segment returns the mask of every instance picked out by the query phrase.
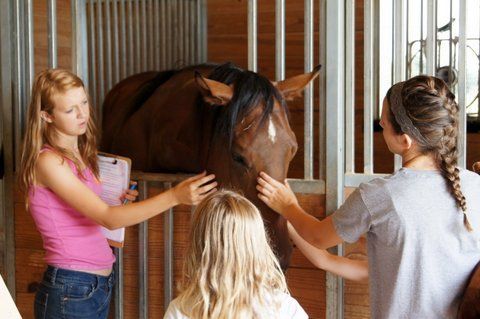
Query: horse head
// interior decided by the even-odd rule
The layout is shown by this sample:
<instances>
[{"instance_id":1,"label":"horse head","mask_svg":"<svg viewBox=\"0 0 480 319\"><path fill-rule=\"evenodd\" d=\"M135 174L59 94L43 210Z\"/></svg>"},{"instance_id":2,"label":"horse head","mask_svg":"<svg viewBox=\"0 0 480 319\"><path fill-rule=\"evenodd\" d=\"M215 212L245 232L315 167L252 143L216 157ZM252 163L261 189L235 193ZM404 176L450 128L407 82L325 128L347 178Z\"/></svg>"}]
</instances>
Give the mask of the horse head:
<instances>
[{"instance_id":1,"label":"horse head","mask_svg":"<svg viewBox=\"0 0 480 319\"><path fill-rule=\"evenodd\" d=\"M258 174L262 171L279 180L284 180L287 176L289 165L298 148L296 137L289 124L289 114L286 102L300 96L305 86L318 75L320 66L310 73L300 75L278 82L272 82L256 73L225 66L220 66L212 72L208 79L197 72L194 77L203 100L203 107L210 108L215 115L214 127L205 167L207 171L215 174L221 186L239 190L256 205L261 211L275 250L284 269L288 268L292 247L288 235L286 220L271 210L258 199L256 186Z\"/></svg>"}]
</instances>

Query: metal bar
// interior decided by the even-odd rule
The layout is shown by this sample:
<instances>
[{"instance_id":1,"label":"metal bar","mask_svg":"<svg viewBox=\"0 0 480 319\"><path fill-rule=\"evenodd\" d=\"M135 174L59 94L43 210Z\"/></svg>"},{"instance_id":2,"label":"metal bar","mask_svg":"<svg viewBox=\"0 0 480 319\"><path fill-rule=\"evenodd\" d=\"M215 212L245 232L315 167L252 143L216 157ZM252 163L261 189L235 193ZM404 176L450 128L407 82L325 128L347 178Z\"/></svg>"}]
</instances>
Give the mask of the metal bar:
<instances>
[{"instance_id":1,"label":"metal bar","mask_svg":"<svg viewBox=\"0 0 480 319\"><path fill-rule=\"evenodd\" d=\"M160 70L161 66L160 45L160 37L161 33L163 38L163 34L161 32L160 27L160 6L159 1L154 1L154 18L153 16L154 22L154 29L155 37L154 44L155 42L154 66L156 71Z\"/></svg>"},{"instance_id":2,"label":"metal bar","mask_svg":"<svg viewBox=\"0 0 480 319\"><path fill-rule=\"evenodd\" d=\"M304 174L304 178L308 180L313 179L313 100L313 88L311 82L305 87L304 100ZM304 17L305 21L304 28L304 66L305 72L311 72L313 68L313 0L305 0Z\"/></svg>"},{"instance_id":3,"label":"metal bar","mask_svg":"<svg viewBox=\"0 0 480 319\"><path fill-rule=\"evenodd\" d=\"M49 68L56 68L58 63L57 54L57 27L56 4L56 0L48 0L47 7L48 16L47 20L48 28L48 62Z\"/></svg>"},{"instance_id":4,"label":"metal bar","mask_svg":"<svg viewBox=\"0 0 480 319\"><path fill-rule=\"evenodd\" d=\"M171 208L166 212L164 214L164 305L166 309L173 298L173 257L174 259L173 252L173 226L174 228L173 209ZM165 189L171 189L171 183L165 183Z\"/></svg>"},{"instance_id":5,"label":"metal bar","mask_svg":"<svg viewBox=\"0 0 480 319\"><path fill-rule=\"evenodd\" d=\"M374 93L374 43L374 11L373 0L365 0L364 3L364 112L363 116L364 120L364 173L369 174L373 173L373 115Z\"/></svg>"},{"instance_id":6,"label":"metal bar","mask_svg":"<svg viewBox=\"0 0 480 319\"><path fill-rule=\"evenodd\" d=\"M459 27L459 37L458 50L459 54L458 65L458 93L457 91L459 110L459 133L457 141L458 145L458 165L464 168L466 167L467 133L466 90L466 50L467 34L468 16L466 12L467 8L467 0L459 0L459 15L458 19Z\"/></svg>"},{"instance_id":7,"label":"metal bar","mask_svg":"<svg viewBox=\"0 0 480 319\"><path fill-rule=\"evenodd\" d=\"M161 64L160 66L161 70L165 70L167 66L167 52L166 43L167 33L166 16L168 16L169 15L165 13L167 8L165 4L166 0L162 0L160 4L161 24Z\"/></svg>"},{"instance_id":8,"label":"metal bar","mask_svg":"<svg viewBox=\"0 0 480 319\"><path fill-rule=\"evenodd\" d=\"M119 32L118 11L118 7L117 2L119 1L113 1L113 9L112 7L113 13L113 76L112 81L113 79L113 85L114 85L119 82L120 78L120 66L119 57L120 53L119 44Z\"/></svg>"},{"instance_id":9,"label":"metal bar","mask_svg":"<svg viewBox=\"0 0 480 319\"><path fill-rule=\"evenodd\" d=\"M133 32L134 34L133 15L132 0L128 0L127 4L128 20L128 42L127 40L128 46L128 75L132 75L135 71L135 62Z\"/></svg>"},{"instance_id":10,"label":"metal bar","mask_svg":"<svg viewBox=\"0 0 480 319\"><path fill-rule=\"evenodd\" d=\"M345 167L347 173L353 173L355 170L355 0L348 0L346 3L346 27L345 34L346 38L345 43L345 51L346 55L345 60L346 79L345 92L345 120L346 118L345 126L345 153L346 158Z\"/></svg>"},{"instance_id":11,"label":"metal bar","mask_svg":"<svg viewBox=\"0 0 480 319\"><path fill-rule=\"evenodd\" d=\"M178 31L177 35L178 41L178 48L177 46L178 52L177 60L178 62L177 67L185 67L184 54L184 10L183 1L179 1L181 2L178 2L177 12L178 20Z\"/></svg>"},{"instance_id":12,"label":"metal bar","mask_svg":"<svg viewBox=\"0 0 480 319\"><path fill-rule=\"evenodd\" d=\"M123 308L124 300L124 271L123 252L123 248L115 248L116 262L114 266L115 268L115 293L114 297L115 313L115 319L124 319L124 312Z\"/></svg>"},{"instance_id":13,"label":"metal bar","mask_svg":"<svg viewBox=\"0 0 480 319\"><path fill-rule=\"evenodd\" d=\"M424 41L424 26L423 22L424 16L424 0L421 0L421 2L420 7L421 5L420 14L420 69L419 67L420 74L423 74L424 72L424 65L423 67L424 61L423 55L424 53L424 49L423 45Z\"/></svg>"},{"instance_id":14,"label":"metal bar","mask_svg":"<svg viewBox=\"0 0 480 319\"><path fill-rule=\"evenodd\" d=\"M326 189L324 180L314 180L292 179L287 179L288 182L290 186L295 193L310 194L325 194Z\"/></svg>"},{"instance_id":15,"label":"metal bar","mask_svg":"<svg viewBox=\"0 0 480 319\"><path fill-rule=\"evenodd\" d=\"M191 17L190 10L190 5L191 1L186 1L184 4L184 37L185 41L184 50L184 63L187 65L191 65L193 61L190 61L190 52L193 48L193 46L191 46L191 40L190 25L191 25L190 21Z\"/></svg>"},{"instance_id":16,"label":"metal bar","mask_svg":"<svg viewBox=\"0 0 480 319\"><path fill-rule=\"evenodd\" d=\"M141 0L136 0L135 3L135 30L136 34L135 39L135 45L136 51L135 60L135 71L136 73L141 72L141 40L142 38L140 28L141 30L140 21L140 14L139 1Z\"/></svg>"},{"instance_id":17,"label":"metal bar","mask_svg":"<svg viewBox=\"0 0 480 319\"><path fill-rule=\"evenodd\" d=\"M34 27L33 4L33 0L25 0L26 8L25 17L26 21L25 34L25 46L26 64L25 73L26 95L26 101L30 100L31 89L33 84L35 74L34 61ZM22 108L23 113L21 114L26 114L27 104L26 102Z\"/></svg>"},{"instance_id":18,"label":"metal bar","mask_svg":"<svg viewBox=\"0 0 480 319\"><path fill-rule=\"evenodd\" d=\"M154 19L153 20L154 7L153 0L149 0L148 11L148 21L149 49L149 56L148 65L147 69L150 71L155 69L155 64L154 66L155 58L155 47L157 46L157 42L155 42ZM154 1L157 2L159 1Z\"/></svg>"},{"instance_id":19,"label":"metal bar","mask_svg":"<svg viewBox=\"0 0 480 319\"><path fill-rule=\"evenodd\" d=\"M173 68L177 68L177 63L179 58L178 49L178 41L179 43L178 34L178 3L177 1L173 1L172 6L172 11L171 13L173 18L173 22L172 27L173 33L172 50L172 63L171 67Z\"/></svg>"},{"instance_id":20,"label":"metal bar","mask_svg":"<svg viewBox=\"0 0 480 319\"><path fill-rule=\"evenodd\" d=\"M405 29L406 25L405 0L398 0L394 2L393 10L394 12L394 55L393 62L394 66L393 71L393 82L396 83L405 80L406 72L406 34ZM398 170L402 165L402 161L401 156L395 154L394 161L395 161L394 166L395 170Z\"/></svg>"},{"instance_id":21,"label":"metal bar","mask_svg":"<svg viewBox=\"0 0 480 319\"><path fill-rule=\"evenodd\" d=\"M102 105L105 89L104 68L105 60L104 62L103 47L104 46L103 39L103 30L102 5L101 0L97 0L96 4L97 26L97 43L98 65L97 63L98 71L97 76L98 82L98 92L97 90L98 96L97 105ZM102 115L99 108L97 108L98 112L97 115L97 119L98 123L102 123Z\"/></svg>"},{"instance_id":22,"label":"metal bar","mask_svg":"<svg viewBox=\"0 0 480 319\"><path fill-rule=\"evenodd\" d=\"M345 187L358 187L362 183L366 183L376 178L386 177L389 175L387 174L362 174L348 173L346 174L345 175Z\"/></svg>"},{"instance_id":23,"label":"metal bar","mask_svg":"<svg viewBox=\"0 0 480 319\"><path fill-rule=\"evenodd\" d=\"M2 5L0 12L0 48L0 142L3 147L4 157L4 165L5 175L0 181L0 228L2 228L0 239L0 244L4 249L1 260L1 267L4 271L5 281L11 295L15 298L16 294L15 279L15 235L14 194L13 190L15 181L14 176L14 165L15 161L14 146L14 127L19 125L18 121L14 126L12 110L16 107L13 103L15 99L13 87L14 88L12 76L16 76L14 72L16 55L12 55L12 51L15 49L14 44L18 39L18 33L13 37L16 40L12 40L12 34L15 33L15 19L12 10L15 5L11 5L11 1L5 1Z\"/></svg>"},{"instance_id":24,"label":"metal bar","mask_svg":"<svg viewBox=\"0 0 480 319\"><path fill-rule=\"evenodd\" d=\"M276 0L275 13L276 22L275 35L275 43L276 47L275 54L275 60L276 58L275 67L276 71L275 75L276 81L280 81L285 79L285 0Z\"/></svg>"},{"instance_id":25,"label":"metal bar","mask_svg":"<svg viewBox=\"0 0 480 319\"><path fill-rule=\"evenodd\" d=\"M327 214L331 214L343 203L344 181L344 168L342 164L344 159L344 116L345 102L344 98L345 94L345 33L344 29L345 23L345 9L343 1L331 0L326 0L326 41L326 61L330 62L326 65L326 105L334 105L337 107L325 109L328 120L326 124L326 139L328 142L326 146L327 164L328 169L326 173L326 210ZM338 319L343 318L343 280L339 277L327 273L326 288L327 286L326 297L327 302L326 319ZM334 254L336 252L339 256L343 256L343 245L339 245L333 249Z\"/></svg>"},{"instance_id":26,"label":"metal bar","mask_svg":"<svg viewBox=\"0 0 480 319\"><path fill-rule=\"evenodd\" d=\"M173 61L172 54L173 49L172 32L173 28L172 27L172 0L166 0L166 33L166 37L165 35L166 40L165 44L166 52L166 67L167 69L171 69L173 64L172 59Z\"/></svg>"},{"instance_id":27,"label":"metal bar","mask_svg":"<svg viewBox=\"0 0 480 319\"><path fill-rule=\"evenodd\" d=\"M90 59L91 63L89 65L89 79L90 81L89 90L91 97L93 103L97 104L97 85L96 80L97 76L96 63L96 48L95 25L95 20L94 1L89 1L89 15L90 19L89 32L90 39L89 43L90 47Z\"/></svg>"},{"instance_id":28,"label":"metal bar","mask_svg":"<svg viewBox=\"0 0 480 319\"><path fill-rule=\"evenodd\" d=\"M199 24L200 24L201 34L201 58L200 62L204 64L207 60L208 56L208 39L207 14L207 0L198 0L200 3L201 7ZM256 29L256 23L255 25L255 31ZM255 20L256 22L256 17Z\"/></svg>"},{"instance_id":29,"label":"metal bar","mask_svg":"<svg viewBox=\"0 0 480 319\"><path fill-rule=\"evenodd\" d=\"M125 0L121 0L120 5L120 49L121 55L120 53L121 60L120 79L123 79L127 77L127 47L126 40L127 36L126 29L125 3Z\"/></svg>"},{"instance_id":30,"label":"metal bar","mask_svg":"<svg viewBox=\"0 0 480 319\"><path fill-rule=\"evenodd\" d=\"M319 0L319 60L322 67L319 76L319 114L319 179L325 182L326 174L326 103L325 99L326 85L325 73L326 57L325 58L326 51L325 47L326 39L326 7L325 0Z\"/></svg>"},{"instance_id":31,"label":"metal bar","mask_svg":"<svg viewBox=\"0 0 480 319\"><path fill-rule=\"evenodd\" d=\"M451 25L449 29L449 43L448 41L449 47L449 61L448 80L448 84L450 87L453 83L452 72L453 72L452 68L453 68L452 62L453 56L452 52L453 48L453 2L454 1L450 0L449 17L449 22Z\"/></svg>"},{"instance_id":32,"label":"metal bar","mask_svg":"<svg viewBox=\"0 0 480 319\"><path fill-rule=\"evenodd\" d=\"M138 281L139 279L139 319L148 319L148 220L139 224L139 268ZM142 200L147 199L148 195L148 185L146 181L141 180L139 183L140 196Z\"/></svg>"},{"instance_id":33,"label":"metal bar","mask_svg":"<svg viewBox=\"0 0 480 319\"><path fill-rule=\"evenodd\" d=\"M437 19L437 0L427 0L427 29L426 46L425 50L426 52L426 62L425 60L426 68L426 74L434 76L436 72L436 49L437 33L436 29Z\"/></svg>"},{"instance_id":34,"label":"metal bar","mask_svg":"<svg viewBox=\"0 0 480 319\"><path fill-rule=\"evenodd\" d=\"M142 46L142 66L141 70L143 71L147 71L148 67L148 56L147 51L148 53L147 42L147 21L146 4L146 0L142 0L141 3L141 18Z\"/></svg>"},{"instance_id":35,"label":"metal bar","mask_svg":"<svg viewBox=\"0 0 480 319\"><path fill-rule=\"evenodd\" d=\"M105 61L106 77L106 91L108 92L112 87L112 45L111 24L111 20L110 1L103 1L105 10L105 25L106 49L106 57ZM100 97L103 99L103 95Z\"/></svg>"},{"instance_id":36,"label":"metal bar","mask_svg":"<svg viewBox=\"0 0 480 319\"><path fill-rule=\"evenodd\" d=\"M258 57L257 50L257 0L248 0L248 68L250 71L257 72L257 55Z\"/></svg>"}]
</instances>

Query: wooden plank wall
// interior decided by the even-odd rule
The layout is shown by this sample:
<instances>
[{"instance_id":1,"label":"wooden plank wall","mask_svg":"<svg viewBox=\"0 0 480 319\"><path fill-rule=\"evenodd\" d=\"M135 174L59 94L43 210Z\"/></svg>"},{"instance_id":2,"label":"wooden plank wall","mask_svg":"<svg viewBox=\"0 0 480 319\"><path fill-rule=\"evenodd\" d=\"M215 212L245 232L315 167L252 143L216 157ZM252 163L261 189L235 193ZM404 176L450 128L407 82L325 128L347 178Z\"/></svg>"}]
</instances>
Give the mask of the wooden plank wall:
<instances>
[{"instance_id":1,"label":"wooden plank wall","mask_svg":"<svg viewBox=\"0 0 480 319\"><path fill-rule=\"evenodd\" d=\"M242 67L247 68L247 0L208 0L208 59L212 62L220 62L231 61ZM15 202L16 266L17 304L24 318L33 318L33 301L34 293L45 267L41 239L29 214L25 212L23 198L16 192ZM287 273L288 283L292 292L312 318L324 318L326 306L325 293L325 273L313 267L296 249L292 261L292 266ZM163 299L163 217L159 216L149 221L149 267L150 271L149 284L149 318L161 318L164 310ZM303 73L303 0L292 0L286 2L286 73L287 77ZM274 27L274 1L259 1L258 27L259 33L259 73L273 79L275 58ZM124 249L125 263L125 318L138 318L138 301L138 227L129 227L126 236L126 245ZM362 0L357 0L356 40L357 52L356 63L356 131L362 133L363 87L363 11ZM67 68L71 66L71 45L70 0L60 0L56 2L58 7L59 57L59 66ZM174 234L175 282L181 277L181 265L188 240L187 236L189 227L190 207L182 206L175 209L174 219L175 229ZM345 293L345 318L369 318L368 285L346 282ZM37 71L47 68L46 0L34 1L35 23L35 67ZM291 124L296 134L300 146L289 173L289 177L303 177L303 99L289 103L291 114ZM393 156L389 155L380 133L375 133L375 146L374 151L376 172L391 172L393 168ZM320 218L325 217L325 197L299 194L300 203L307 211ZM468 135L468 165L480 158L480 139L478 133ZM354 258L365 258L365 243L362 239L358 244L346 246L347 254ZM362 137L360 133L356 139L356 166L362 167ZM316 2L315 15L315 30L318 31L318 11ZM315 106L315 128L318 124L318 108ZM318 32L315 36L315 50L318 50ZM315 172L318 171L318 156L315 155ZM160 188L151 188L151 194L159 192ZM316 97L320 92L315 84ZM318 51L315 52L315 59L317 64ZM317 132L314 141L319 141Z\"/></svg>"}]
</instances>

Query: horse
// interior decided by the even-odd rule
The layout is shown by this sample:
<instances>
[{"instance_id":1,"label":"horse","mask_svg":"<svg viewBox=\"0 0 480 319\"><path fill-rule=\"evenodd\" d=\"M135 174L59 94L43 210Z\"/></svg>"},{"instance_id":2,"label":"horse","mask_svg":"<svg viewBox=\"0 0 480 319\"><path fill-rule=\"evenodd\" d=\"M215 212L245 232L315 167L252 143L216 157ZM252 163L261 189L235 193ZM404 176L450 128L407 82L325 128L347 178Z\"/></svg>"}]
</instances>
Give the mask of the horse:
<instances>
[{"instance_id":1,"label":"horse","mask_svg":"<svg viewBox=\"0 0 480 319\"><path fill-rule=\"evenodd\" d=\"M289 239L286 220L268 208L257 196L256 186L258 174L263 171L280 181L286 178L289 165L298 148L295 135L289 124L289 114L286 102L300 96L304 88L319 74L320 65L309 73L302 74L275 83L254 72L243 70L230 63L220 65L212 64L193 65L182 69L159 72L145 72L131 76L121 81L107 94L103 107L101 150L132 158L132 169L150 172L198 173L204 171L215 174L219 187L239 190L260 209L275 252L283 269L287 269L292 251L292 245Z\"/></svg>"}]
</instances>

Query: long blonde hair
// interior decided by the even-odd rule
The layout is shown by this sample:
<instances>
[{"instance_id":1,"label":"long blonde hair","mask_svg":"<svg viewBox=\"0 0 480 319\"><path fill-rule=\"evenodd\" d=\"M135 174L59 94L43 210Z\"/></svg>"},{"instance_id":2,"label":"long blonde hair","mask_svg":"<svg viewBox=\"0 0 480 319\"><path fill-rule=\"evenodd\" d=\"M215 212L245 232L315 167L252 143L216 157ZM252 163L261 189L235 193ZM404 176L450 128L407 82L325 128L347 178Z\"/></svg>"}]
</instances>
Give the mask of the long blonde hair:
<instances>
[{"instance_id":1,"label":"long blonde hair","mask_svg":"<svg viewBox=\"0 0 480 319\"><path fill-rule=\"evenodd\" d=\"M23 146L19 174L19 186L21 191L27 196L29 187L35 182L35 166L42 147L47 144L63 157L71 160L75 165L81 175L81 164L72 151L66 149L58 146L55 142L55 131L51 125L42 120L41 115L42 111L52 114L54 108L53 97L57 94L63 94L71 89L81 87L85 89L83 82L78 76L66 70L60 69L50 69L40 72L35 78L32 90L31 99L27 115L26 129L23 142ZM78 144L80 155L83 161L92 171L97 178L98 176L97 149L95 121L91 110L87 126L86 133L78 137ZM88 107L92 108L90 102ZM88 96L86 89L85 92Z\"/></svg>"},{"instance_id":2,"label":"long blonde hair","mask_svg":"<svg viewBox=\"0 0 480 319\"><path fill-rule=\"evenodd\" d=\"M257 208L248 200L235 192L223 190L213 194L200 203L196 209L192 221L192 227L190 233L190 244L188 249L183 271L184 277L182 281L178 301L179 309L191 319L224 318L261 318L263 313L256 313L254 305L266 310L272 307L279 306L274 297L280 292L288 293L285 278L275 255L270 247L261 216Z\"/></svg>"}]
</instances>

